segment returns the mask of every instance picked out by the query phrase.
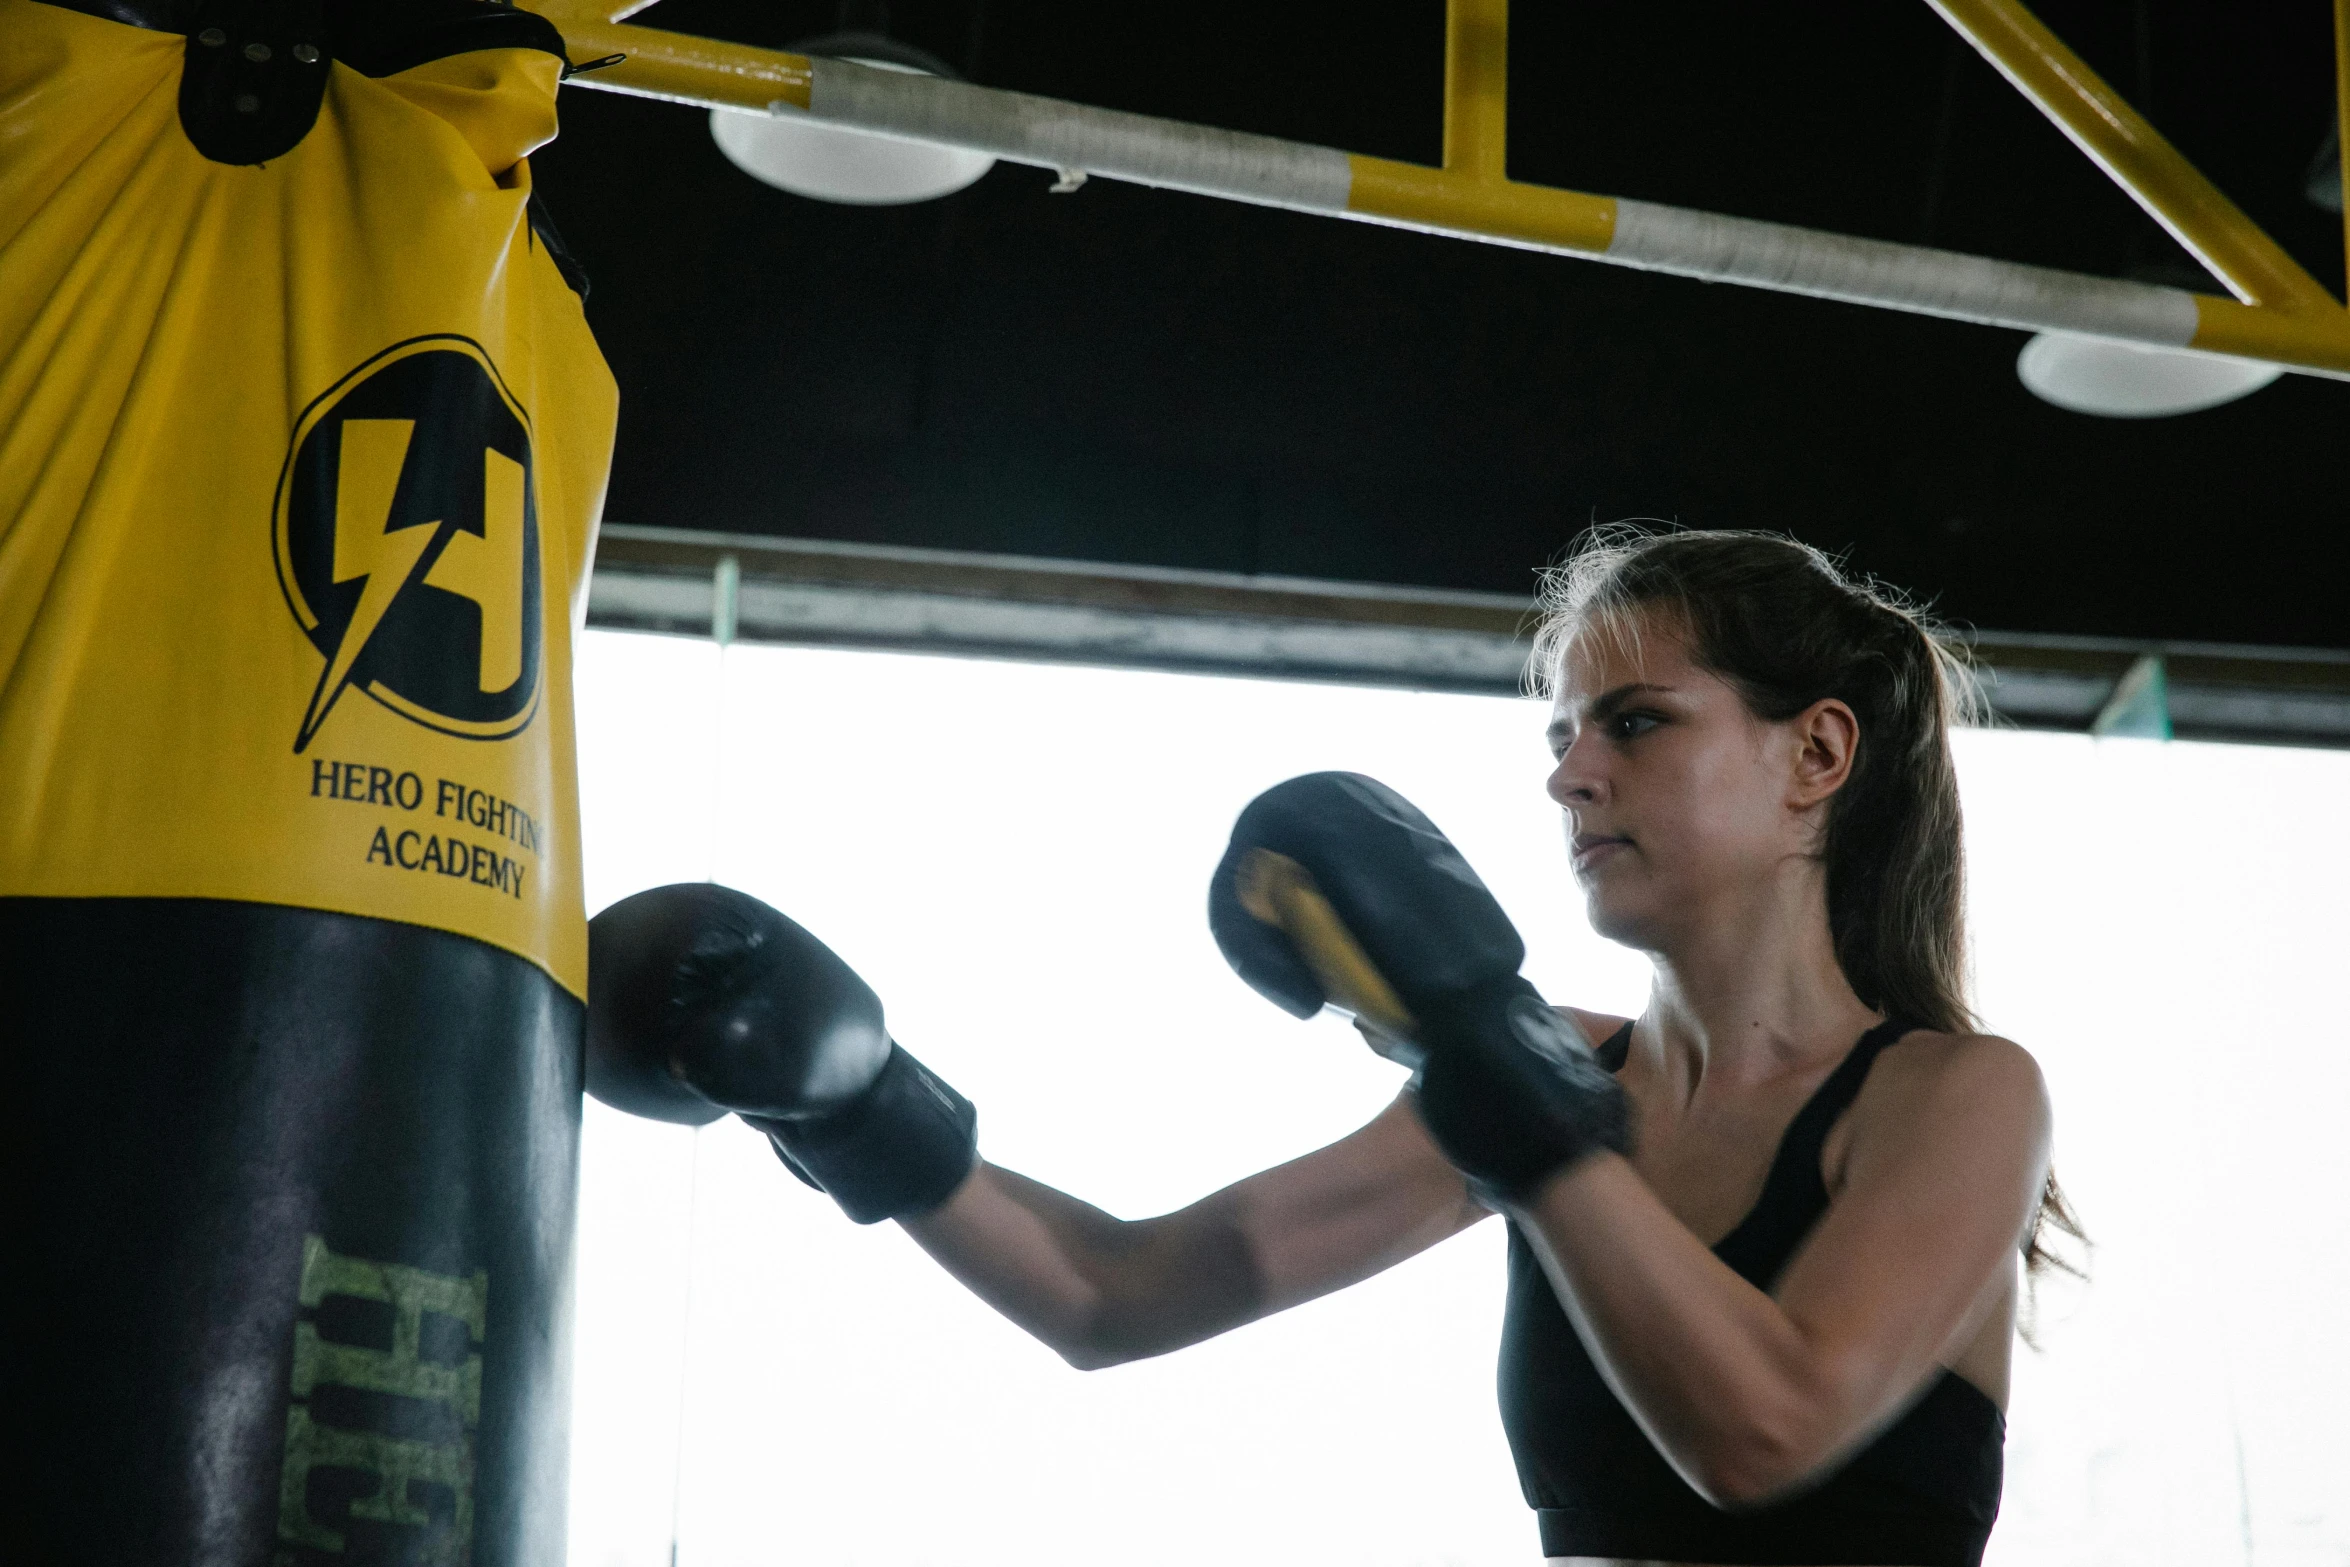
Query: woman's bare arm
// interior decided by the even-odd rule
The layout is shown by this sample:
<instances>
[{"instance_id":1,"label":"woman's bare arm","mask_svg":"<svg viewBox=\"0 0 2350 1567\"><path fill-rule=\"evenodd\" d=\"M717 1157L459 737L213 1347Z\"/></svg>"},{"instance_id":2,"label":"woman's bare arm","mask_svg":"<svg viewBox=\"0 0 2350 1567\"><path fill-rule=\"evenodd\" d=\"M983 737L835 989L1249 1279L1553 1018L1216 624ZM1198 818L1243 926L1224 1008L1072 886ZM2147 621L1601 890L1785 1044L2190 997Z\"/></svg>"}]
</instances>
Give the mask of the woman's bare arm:
<instances>
[{"instance_id":1,"label":"woman's bare arm","mask_svg":"<svg viewBox=\"0 0 2350 1567\"><path fill-rule=\"evenodd\" d=\"M2015 1265L2017 1243L2038 1199L2048 1166L2050 1118L2045 1088L2032 1057L2006 1040L1975 1035L1914 1046L1939 1053L1894 1065L1890 1050L1857 1106L1841 1191L1768 1296L1737 1276L1672 1214L1623 1157L1602 1153L1570 1167L1542 1188L1521 1221L1605 1377L1663 1453L1701 1494L1723 1506L1752 1505L1799 1485L1876 1432L1978 1331Z\"/></svg>"},{"instance_id":2,"label":"woman's bare arm","mask_svg":"<svg viewBox=\"0 0 2350 1567\"><path fill-rule=\"evenodd\" d=\"M1027 1177L983 1162L943 1208L903 1223L919 1244L980 1297L1082 1370L1162 1354L1359 1281L1406 1259L1488 1215L1430 1142L1408 1103L1401 1098L1360 1130L1314 1153L1243 1180L1177 1212L1150 1219L1124 1221Z\"/></svg>"}]
</instances>

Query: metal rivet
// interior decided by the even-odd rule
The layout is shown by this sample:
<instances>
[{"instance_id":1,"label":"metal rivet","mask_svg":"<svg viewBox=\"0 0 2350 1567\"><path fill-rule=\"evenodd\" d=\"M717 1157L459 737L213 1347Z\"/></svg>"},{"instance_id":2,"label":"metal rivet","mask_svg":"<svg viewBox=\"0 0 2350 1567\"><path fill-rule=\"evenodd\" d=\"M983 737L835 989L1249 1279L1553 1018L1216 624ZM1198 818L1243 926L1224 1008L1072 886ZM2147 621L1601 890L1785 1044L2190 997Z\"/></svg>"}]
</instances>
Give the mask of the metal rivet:
<instances>
[{"instance_id":1,"label":"metal rivet","mask_svg":"<svg viewBox=\"0 0 2350 1567\"><path fill-rule=\"evenodd\" d=\"M204 29L197 37L197 42L206 47L217 48L223 46L228 39L223 29L216 27Z\"/></svg>"},{"instance_id":2,"label":"metal rivet","mask_svg":"<svg viewBox=\"0 0 2350 1567\"><path fill-rule=\"evenodd\" d=\"M239 114L256 114L260 107L259 97L252 94L240 94L233 101L233 107Z\"/></svg>"},{"instance_id":3,"label":"metal rivet","mask_svg":"<svg viewBox=\"0 0 2350 1567\"><path fill-rule=\"evenodd\" d=\"M267 44L259 42L246 44L242 52L245 58L253 63L263 63L271 58L272 52Z\"/></svg>"},{"instance_id":4,"label":"metal rivet","mask_svg":"<svg viewBox=\"0 0 2350 1567\"><path fill-rule=\"evenodd\" d=\"M297 43L291 51L297 61L307 64L316 62L320 56L317 47L307 43Z\"/></svg>"}]
</instances>

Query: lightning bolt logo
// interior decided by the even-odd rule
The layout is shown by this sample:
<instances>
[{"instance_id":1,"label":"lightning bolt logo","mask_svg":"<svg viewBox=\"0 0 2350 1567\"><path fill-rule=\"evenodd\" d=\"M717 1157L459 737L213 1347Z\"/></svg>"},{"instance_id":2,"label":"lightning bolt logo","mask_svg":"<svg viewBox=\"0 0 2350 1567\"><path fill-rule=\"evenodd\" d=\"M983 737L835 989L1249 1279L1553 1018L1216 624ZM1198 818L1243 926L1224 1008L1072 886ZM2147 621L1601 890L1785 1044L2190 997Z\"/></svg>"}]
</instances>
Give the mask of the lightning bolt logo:
<instances>
[{"instance_id":1,"label":"lightning bolt logo","mask_svg":"<svg viewBox=\"0 0 2350 1567\"><path fill-rule=\"evenodd\" d=\"M274 508L273 547L286 604L323 663L300 720L294 750L306 751L353 688L411 722L459 738L498 741L530 724L544 684L542 630L544 600L529 418L477 342L440 333L394 344L356 367L313 401L297 420Z\"/></svg>"},{"instance_id":2,"label":"lightning bolt logo","mask_svg":"<svg viewBox=\"0 0 2350 1567\"><path fill-rule=\"evenodd\" d=\"M339 470L337 476L332 579L337 585L364 577L360 599L322 675L305 714L294 749L303 752L350 682L351 673L388 609L407 585L421 557L440 530L440 519L430 519L394 530L390 527L392 507L416 422L403 419L349 419L342 423Z\"/></svg>"}]
</instances>

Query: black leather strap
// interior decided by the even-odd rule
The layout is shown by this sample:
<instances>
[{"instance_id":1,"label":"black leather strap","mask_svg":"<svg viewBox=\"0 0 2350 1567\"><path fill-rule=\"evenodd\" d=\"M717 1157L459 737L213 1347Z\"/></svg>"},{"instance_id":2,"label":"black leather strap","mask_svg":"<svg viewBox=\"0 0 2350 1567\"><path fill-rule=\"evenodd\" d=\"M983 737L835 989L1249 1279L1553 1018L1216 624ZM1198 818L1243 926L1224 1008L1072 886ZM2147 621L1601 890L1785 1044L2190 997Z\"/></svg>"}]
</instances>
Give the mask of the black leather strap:
<instances>
[{"instance_id":1,"label":"black leather strap","mask_svg":"<svg viewBox=\"0 0 2350 1567\"><path fill-rule=\"evenodd\" d=\"M179 115L183 129L198 151L213 162L255 166L286 154L308 134L323 101L330 55L324 0L194 0L187 13L188 29L179 97Z\"/></svg>"},{"instance_id":2,"label":"black leather strap","mask_svg":"<svg viewBox=\"0 0 2350 1567\"><path fill-rule=\"evenodd\" d=\"M531 229L537 240L545 249L565 282L583 302L589 297L590 281L587 271L566 244L555 225L541 191L534 185L527 203L527 214Z\"/></svg>"},{"instance_id":3,"label":"black leather strap","mask_svg":"<svg viewBox=\"0 0 2350 1567\"><path fill-rule=\"evenodd\" d=\"M484 49L514 48L535 49L569 62L564 42L556 27L543 17L494 0L330 0L329 11L335 58L368 76L381 77L454 55Z\"/></svg>"},{"instance_id":4,"label":"black leather strap","mask_svg":"<svg viewBox=\"0 0 2350 1567\"><path fill-rule=\"evenodd\" d=\"M569 60L560 32L547 19L498 0L325 0L323 31L309 40L327 55L371 76L386 75L450 55L486 48L534 48ZM201 31L214 7L201 0L35 0L110 21L146 29L194 34ZM273 8L262 4L248 9L266 11Z\"/></svg>"},{"instance_id":5,"label":"black leather strap","mask_svg":"<svg viewBox=\"0 0 2350 1567\"><path fill-rule=\"evenodd\" d=\"M193 0L35 0L35 3L44 3L127 25L154 30L184 32L189 30L184 18L194 9Z\"/></svg>"},{"instance_id":6,"label":"black leather strap","mask_svg":"<svg viewBox=\"0 0 2350 1567\"><path fill-rule=\"evenodd\" d=\"M315 122L333 60L374 78L391 75L437 59L482 49L523 48L544 51L569 65L565 44L552 22L499 0L41 0L126 25L187 35L179 104L182 127L199 152L215 162L251 166L282 156L301 142ZM585 280L548 224L533 221L567 279L585 297Z\"/></svg>"}]
</instances>

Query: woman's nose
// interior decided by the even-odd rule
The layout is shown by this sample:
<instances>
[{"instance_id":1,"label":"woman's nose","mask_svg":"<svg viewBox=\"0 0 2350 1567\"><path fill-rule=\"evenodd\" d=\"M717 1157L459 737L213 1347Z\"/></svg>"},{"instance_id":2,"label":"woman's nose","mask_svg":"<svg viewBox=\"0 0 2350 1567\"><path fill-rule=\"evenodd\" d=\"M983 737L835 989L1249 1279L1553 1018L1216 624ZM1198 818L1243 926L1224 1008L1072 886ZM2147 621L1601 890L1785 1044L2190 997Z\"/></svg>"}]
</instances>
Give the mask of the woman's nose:
<instances>
[{"instance_id":1,"label":"woman's nose","mask_svg":"<svg viewBox=\"0 0 2350 1567\"><path fill-rule=\"evenodd\" d=\"M1603 782L1589 764L1588 748L1578 740L1562 752L1546 783L1546 793L1561 807L1572 808L1590 805L1598 799Z\"/></svg>"}]
</instances>

